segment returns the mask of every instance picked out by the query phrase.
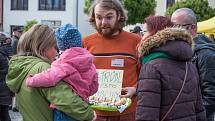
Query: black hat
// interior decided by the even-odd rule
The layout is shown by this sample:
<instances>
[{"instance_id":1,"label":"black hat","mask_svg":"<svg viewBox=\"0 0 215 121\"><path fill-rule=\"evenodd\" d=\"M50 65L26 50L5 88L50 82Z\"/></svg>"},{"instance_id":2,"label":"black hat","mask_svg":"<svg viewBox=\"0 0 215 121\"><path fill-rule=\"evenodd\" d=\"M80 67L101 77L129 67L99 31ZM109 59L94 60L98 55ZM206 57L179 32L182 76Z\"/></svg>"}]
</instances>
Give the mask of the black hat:
<instances>
[{"instance_id":1,"label":"black hat","mask_svg":"<svg viewBox=\"0 0 215 121\"><path fill-rule=\"evenodd\" d=\"M13 31L23 32L23 31L22 27L16 26L15 26L12 31L15 32Z\"/></svg>"},{"instance_id":2,"label":"black hat","mask_svg":"<svg viewBox=\"0 0 215 121\"><path fill-rule=\"evenodd\" d=\"M139 26L135 26L133 30L133 34L134 33L142 31L141 27Z\"/></svg>"}]
</instances>

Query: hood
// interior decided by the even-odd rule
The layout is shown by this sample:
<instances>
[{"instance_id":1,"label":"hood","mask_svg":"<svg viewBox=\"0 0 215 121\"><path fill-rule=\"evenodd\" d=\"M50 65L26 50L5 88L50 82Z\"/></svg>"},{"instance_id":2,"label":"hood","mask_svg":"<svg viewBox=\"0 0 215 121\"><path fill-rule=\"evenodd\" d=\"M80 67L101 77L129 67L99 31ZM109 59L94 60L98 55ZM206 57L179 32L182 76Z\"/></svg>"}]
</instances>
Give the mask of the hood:
<instances>
[{"instance_id":1,"label":"hood","mask_svg":"<svg viewBox=\"0 0 215 121\"><path fill-rule=\"evenodd\" d=\"M89 70L91 67L93 63L94 56L92 54L91 55L89 51L84 48L78 47L72 47L74 48L67 49L64 51L60 57L60 61L57 61L63 63L68 63L81 72L83 72L85 70Z\"/></svg>"},{"instance_id":2,"label":"hood","mask_svg":"<svg viewBox=\"0 0 215 121\"><path fill-rule=\"evenodd\" d=\"M8 72L6 79L7 86L11 89L10 90L14 92L14 93L18 93L21 87L22 83L25 79L29 72L33 66L40 62L45 62L40 59L36 57L32 56L16 56L12 58L11 59L9 63L9 67Z\"/></svg>"},{"instance_id":3,"label":"hood","mask_svg":"<svg viewBox=\"0 0 215 121\"><path fill-rule=\"evenodd\" d=\"M167 28L158 32L154 35L149 37L145 40L140 42L140 44L138 48L138 53L140 57L143 57L145 55L149 54L149 53L158 51L159 52L164 52L168 54L175 59L180 60L186 60L192 58L192 47L191 49L192 42L192 38L191 36L185 29L181 28Z\"/></svg>"},{"instance_id":4,"label":"hood","mask_svg":"<svg viewBox=\"0 0 215 121\"><path fill-rule=\"evenodd\" d=\"M215 50L215 42L211 41L208 37L202 34L197 35L193 40L194 40L194 51L198 51L204 49L208 49Z\"/></svg>"}]
</instances>

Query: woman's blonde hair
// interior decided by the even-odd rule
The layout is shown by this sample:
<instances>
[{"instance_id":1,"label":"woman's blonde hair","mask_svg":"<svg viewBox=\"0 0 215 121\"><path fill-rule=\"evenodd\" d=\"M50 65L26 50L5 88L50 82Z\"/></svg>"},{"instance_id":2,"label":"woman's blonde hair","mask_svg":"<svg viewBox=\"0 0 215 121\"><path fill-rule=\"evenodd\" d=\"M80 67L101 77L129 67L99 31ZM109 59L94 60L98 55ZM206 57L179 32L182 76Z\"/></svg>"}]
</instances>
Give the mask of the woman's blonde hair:
<instances>
[{"instance_id":1,"label":"woman's blonde hair","mask_svg":"<svg viewBox=\"0 0 215 121\"><path fill-rule=\"evenodd\" d=\"M25 55L27 53L31 53L31 54L40 58L44 60L44 61L51 62L51 60L46 57L45 52L51 48L52 47L56 45L56 41L55 37L54 30L52 29L47 25L39 24L35 24L26 32L20 37L17 48L17 55Z\"/></svg>"}]
</instances>

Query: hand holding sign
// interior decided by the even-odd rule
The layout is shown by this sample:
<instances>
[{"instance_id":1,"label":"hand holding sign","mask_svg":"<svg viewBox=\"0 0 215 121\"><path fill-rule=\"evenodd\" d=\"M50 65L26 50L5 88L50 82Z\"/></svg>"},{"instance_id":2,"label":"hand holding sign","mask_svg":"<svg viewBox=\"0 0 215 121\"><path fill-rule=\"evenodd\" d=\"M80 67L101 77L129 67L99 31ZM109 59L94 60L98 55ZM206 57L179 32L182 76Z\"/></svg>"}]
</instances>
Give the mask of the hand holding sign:
<instances>
[{"instance_id":1,"label":"hand holding sign","mask_svg":"<svg viewBox=\"0 0 215 121\"><path fill-rule=\"evenodd\" d=\"M131 98L136 92L136 88L134 87L124 87L126 88L122 88L122 92L125 94L120 96L122 98Z\"/></svg>"},{"instance_id":2,"label":"hand holding sign","mask_svg":"<svg viewBox=\"0 0 215 121\"><path fill-rule=\"evenodd\" d=\"M120 98L122 87L123 74L123 70L119 70L101 69L97 69L99 86L97 93L90 97L89 100L90 103L93 104L92 108L99 110L113 111L117 111L117 110L121 112L125 110L131 103L131 100L129 99L124 99ZM128 96L132 94L133 90L132 92L133 89L128 88L127 90L126 88L127 94ZM123 106L124 104L124 108Z\"/></svg>"}]
</instances>

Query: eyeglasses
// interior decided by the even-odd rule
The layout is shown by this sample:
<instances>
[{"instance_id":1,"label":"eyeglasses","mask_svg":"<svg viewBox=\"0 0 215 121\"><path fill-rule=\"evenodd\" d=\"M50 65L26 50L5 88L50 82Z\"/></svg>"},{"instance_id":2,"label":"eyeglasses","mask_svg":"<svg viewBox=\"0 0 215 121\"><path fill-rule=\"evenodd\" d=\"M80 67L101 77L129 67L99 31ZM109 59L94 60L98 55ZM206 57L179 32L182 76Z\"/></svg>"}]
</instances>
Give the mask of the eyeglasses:
<instances>
[{"instance_id":1,"label":"eyeglasses","mask_svg":"<svg viewBox=\"0 0 215 121\"><path fill-rule=\"evenodd\" d=\"M175 24L174 27L181 27L188 30L191 29L195 28L196 26L196 24L190 23L188 24Z\"/></svg>"}]
</instances>

